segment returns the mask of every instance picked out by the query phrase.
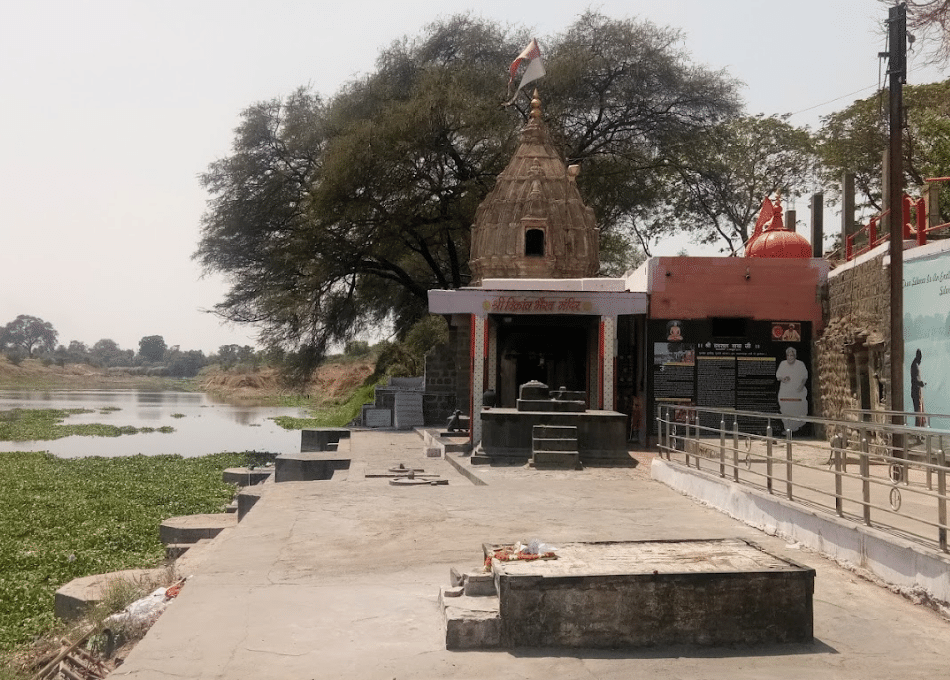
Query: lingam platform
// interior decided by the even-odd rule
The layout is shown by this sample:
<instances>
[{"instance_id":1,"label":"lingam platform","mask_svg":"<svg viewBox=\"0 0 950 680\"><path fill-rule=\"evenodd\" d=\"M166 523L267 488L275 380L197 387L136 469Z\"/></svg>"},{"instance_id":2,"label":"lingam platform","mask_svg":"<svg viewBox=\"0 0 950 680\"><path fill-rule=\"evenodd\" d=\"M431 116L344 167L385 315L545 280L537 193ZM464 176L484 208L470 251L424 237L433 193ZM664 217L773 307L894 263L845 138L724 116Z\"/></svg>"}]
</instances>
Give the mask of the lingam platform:
<instances>
[{"instance_id":1,"label":"lingam platform","mask_svg":"<svg viewBox=\"0 0 950 680\"><path fill-rule=\"evenodd\" d=\"M448 649L509 647L621 648L676 644L718 645L805 642L813 640L813 598L815 570L770 553L742 539L716 539L583 543L570 543L556 547L554 559L503 559L495 558L500 545L483 546L494 589L484 589L485 572L477 568L469 574L453 573L453 588L443 589L442 599Z\"/></svg>"},{"instance_id":2,"label":"lingam platform","mask_svg":"<svg viewBox=\"0 0 950 680\"><path fill-rule=\"evenodd\" d=\"M627 420L624 414L612 411L585 409L585 393L563 389L551 390L543 383L532 381L521 386L515 408L486 408L481 411L482 430L481 451L472 456L471 464L490 463L496 460L516 460L539 459L534 427L571 428L575 459L582 463L628 464L630 460L626 438Z\"/></svg>"}]
</instances>

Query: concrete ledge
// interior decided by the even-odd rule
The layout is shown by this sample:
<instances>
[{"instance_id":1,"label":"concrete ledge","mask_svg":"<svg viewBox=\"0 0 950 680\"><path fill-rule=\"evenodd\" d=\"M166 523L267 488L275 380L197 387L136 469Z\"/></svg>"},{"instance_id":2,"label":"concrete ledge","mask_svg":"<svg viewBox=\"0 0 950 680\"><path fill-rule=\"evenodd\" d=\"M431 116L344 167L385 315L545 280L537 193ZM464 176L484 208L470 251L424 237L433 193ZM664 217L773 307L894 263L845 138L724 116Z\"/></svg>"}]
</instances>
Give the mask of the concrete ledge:
<instances>
[{"instance_id":1,"label":"concrete ledge","mask_svg":"<svg viewBox=\"0 0 950 680\"><path fill-rule=\"evenodd\" d=\"M262 490L260 486L256 487L242 489L236 496L237 508L237 514L238 522L242 521L247 514L254 506L261 497Z\"/></svg>"},{"instance_id":2,"label":"concrete ledge","mask_svg":"<svg viewBox=\"0 0 950 680\"><path fill-rule=\"evenodd\" d=\"M475 485L478 486L487 486L487 483L476 475L470 468L468 463L471 459L467 457L463 457L459 458L455 456L450 455L445 457L445 460L451 464L459 473L465 477Z\"/></svg>"},{"instance_id":3,"label":"concrete ledge","mask_svg":"<svg viewBox=\"0 0 950 680\"><path fill-rule=\"evenodd\" d=\"M62 620L73 620L80 617L89 607L93 606L102 600L109 587L116 581L124 581L147 584L151 588L152 584L158 582L167 571L163 569L133 569L83 577L72 580L61 587L56 591L54 601L55 615Z\"/></svg>"},{"instance_id":4,"label":"concrete ledge","mask_svg":"<svg viewBox=\"0 0 950 680\"><path fill-rule=\"evenodd\" d=\"M331 444L336 445L343 439L350 439L350 430L345 428L315 428L301 430L301 452L311 452L328 451ZM337 450L335 446L333 450Z\"/></svg>"},{"instance_id":5,"label":"concrete ledge","mask_svg":"<svg viewBox=\"0 0 950 680\"><path fill-rule=\"evenodd\" d=\"M213 538L219 534L225 529L236 526L238 519L236 513L219 513L215 514L202 514L168 518L160 524L159 531L160 540L166 545L175 544L196 543L200 540Z\"/></svg>"},{"instance_id":6,"label":"concrete ledge","mask_svg":"<svg viewBox=\"0 0 950 680\"><path fill-rule=\"evenodd\" d=\"M845 567L863 570L895 589L915 599L928 600L945 610L950 606L950 557L879 530L839 519L833 515L817 512L779 497L745 486L735 484L716 475L681 466L658 458L652 462L651 474L653 478L734 518L764 531L799 543L830 558Z\"/></svg>"},{"instance_id":7,"label":"concrete ledge","mask_svg":"<svg viewBox=\"0 0 950 680\"><path fill-rule=\"evenodd\" d=\"M331 452L302 452L298 454L281 454L276 460L276 468L274 479L276 483L295 481L315 481L332 479L337 471L350 469L350 459Z\"/></svg>"},{"instance_id":8,"label":"concrete ledge","mask_svg":"<svg viewBox=\"0 0 950 680\"><path fill-rule=\"evenodd\" d=\"M235 484L242 487L250 486L262 483L272 476L274 472L274 467L252 469L242 467L240 468L227 468L222 474L222 478L225 483Z\"/></svg>"}]
</instances>

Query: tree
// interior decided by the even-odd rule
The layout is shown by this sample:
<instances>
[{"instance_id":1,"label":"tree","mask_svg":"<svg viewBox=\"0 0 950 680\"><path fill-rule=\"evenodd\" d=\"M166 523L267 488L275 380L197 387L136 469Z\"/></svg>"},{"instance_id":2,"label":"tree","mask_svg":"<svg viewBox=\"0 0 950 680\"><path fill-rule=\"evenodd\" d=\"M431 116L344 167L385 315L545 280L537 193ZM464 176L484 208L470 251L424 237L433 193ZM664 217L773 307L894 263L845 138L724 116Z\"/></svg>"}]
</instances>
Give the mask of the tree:
<instances>
[{"instance_id":1,"label":"tree","mask_svg":"<svg viewBox=\"0 0 950 680\"><path fill-rule=\"evenodd\" d=\"M460 287L468 282L469 233L476 209L509 159L528 108L523 100L510 109L501 108L507 67L528 41L527 33L507 31L492 23L458 16L431 24L419 39L398 41L380 54L376 72L348 85L329 101L303 89L286 98L257 104L245 110L230 156L212 164L201 179L210 196L196 257L206 270L226 273L233 285L215 311L233 322L257 324L266 343L294 351L286 358L304 377L332 343L348 341L369 325L391 322L400 338L427 313L427 290ZM678 47L679 33L632 20L612 20L588 11L563 36L548 40L547 121L571 162L584 162L580 188L596 211L604 239L622 249L638 214L660 201L659 178L666 158L687 139L697 139L707 128L738 111L735 84L722 74L696 67Z\"/></svg>"},{"instance_id":2,"label":"tree","mask_svg":"<svg viewBox=\"0 0 950 680\"><path fill-rule=\"evenodd\" d=\"M236 344L220 345L217 355L219 364L225 368L230 368L236 365L238 361L238 353L241 347Z\"/></svg>"},{"instance_id":3,"label":"tree","mask_svg":"<svg viewBox=\"0 0 950 680\"><path fill-rule=\"evenodd\" d=\"M368 356L371 350L368 342L364 340L352 340L347 342L344 348L344 355L349 357L360 358Z\"/></svg>"},{"instance_id":4,"label":"tree","mask_svg":"<svg viewBox=\"0 0 950 680\"><path fill-rule=\"evenodd\" d=\"M854 173L859 206L879 213L883 209L882 186L882 159L888 144L886 91L878 95L856 101L846 109L823 118L822 127L818 134L818 151L822 161L824 184L834 191L839 191L840 178L844 172ZM904 101L907 112L907 126L904 132L903 159L904 180L907 186L922 185L928 177L945 176L950 163L950 78L944 82L904 87ZM950 222L950 186L944 184L941 191L942 218Z\"/></svg>"},{"instance_id":5,"label":"tree","mask_svg":"<svg viewBox=\"0 0 950 680\"><path fill-rule=\"evenodd\" d=\"M46 352L53 352L55 348L58 334L50 323L36 317L27 315L19 315L5 326L0 333L0 337L4 346L12 346L25 352L28 357L32 357L34 349L40 349Z\"/></svg>"},{"instance_id":6,"label":"tree","mask_svg":"<svg viewBox=\"0 0 950 680\"><path fill-rule=\"evenodd\" d=\"M683 147L679 162L670 164L670 200L649 229L651 234L681 232L692 233L701 244L718 242L734 256L749 239L764 197L780 192L787 197L794 197L816 187L816 157L812 136L808 130L790 125L786 116L766 116L740 117L710 130L706 143Z\"/></svg>"},{"instance_id":7,"label":"tree","mask_svg":"<svg viewBox=\"0 0 950 680\"><path fill-rule=\"evenodd\" d=\"M93 360L100 365L108 367L125 366L131 365L132 361L131 350L125 351L120 349L117 343L110 339L101 339L94 344L90 350L90 355Z\"/></svg>"},{"instance_id":8,"label":"tree","mask_svg":"<svg viewBox=\"0 0 950 680\"><path fill-rule=\"evenodd\" d=\"M163 360L167 347L163 337L159 335L152 335L141 338L139 342L139 357L144 361L148 363L159 363Z\"/></svg>"}]
</instances>

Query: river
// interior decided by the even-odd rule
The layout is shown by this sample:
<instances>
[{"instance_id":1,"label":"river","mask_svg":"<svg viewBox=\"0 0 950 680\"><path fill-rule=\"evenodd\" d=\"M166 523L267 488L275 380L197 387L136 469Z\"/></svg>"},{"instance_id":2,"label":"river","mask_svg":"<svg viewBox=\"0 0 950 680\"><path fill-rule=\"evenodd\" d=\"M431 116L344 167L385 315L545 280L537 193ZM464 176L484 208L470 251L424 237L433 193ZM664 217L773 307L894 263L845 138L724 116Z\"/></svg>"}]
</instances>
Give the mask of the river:
<instances>
[{"instance_id":1,"label":"river","mask_svg":"<svg viewBox=\"0 0 950 680\"><path fill-rule=\"evenodd\" d=\"M116 437L70 436L55 440L15 442L0 441L0 451L47 451L62 457L178 454L191 457L226 451L248 451L290 453L300 450L300 431L282 429L271 419L276 416L307 417L303 408L237 405L214 400L204 393L165 391L96 389L92 390L0 390L0 411L15 409L88 409L93 412L67 416L63 424L99 423L112 425L157 428L170 425L175 431L171 433L151 432Z\"/></svg>"}]
</instances>

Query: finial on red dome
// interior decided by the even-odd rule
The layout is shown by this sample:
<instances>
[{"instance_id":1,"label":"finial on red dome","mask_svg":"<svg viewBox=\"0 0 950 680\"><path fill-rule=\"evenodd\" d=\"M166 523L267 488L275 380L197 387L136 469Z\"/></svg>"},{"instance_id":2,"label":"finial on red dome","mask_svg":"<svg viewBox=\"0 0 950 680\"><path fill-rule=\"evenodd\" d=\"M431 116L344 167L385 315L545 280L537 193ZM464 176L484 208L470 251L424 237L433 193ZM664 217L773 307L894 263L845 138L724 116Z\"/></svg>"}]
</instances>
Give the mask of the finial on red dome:
<instances>
[{"instance_id":1,"label":"finial on red dome","mask_svg":"<svg viewBox=\"0 0 950 680\"><path fill-rule=\"evenodd\" d=\"M746 257L790 258L810 258L812 255L810 243L801 235L786 229L783 224L781 200L781 192L778 191L772 209L771 220L761 233L758 233L758 223L756 228L757 232L748 242L745 253ZM766 215L766 208L770 205L767 197L763 202L763 210Z\"/></svg>"}]
</instances>

